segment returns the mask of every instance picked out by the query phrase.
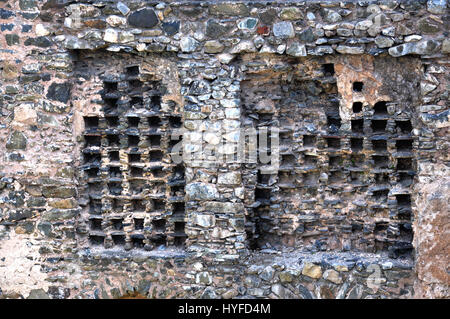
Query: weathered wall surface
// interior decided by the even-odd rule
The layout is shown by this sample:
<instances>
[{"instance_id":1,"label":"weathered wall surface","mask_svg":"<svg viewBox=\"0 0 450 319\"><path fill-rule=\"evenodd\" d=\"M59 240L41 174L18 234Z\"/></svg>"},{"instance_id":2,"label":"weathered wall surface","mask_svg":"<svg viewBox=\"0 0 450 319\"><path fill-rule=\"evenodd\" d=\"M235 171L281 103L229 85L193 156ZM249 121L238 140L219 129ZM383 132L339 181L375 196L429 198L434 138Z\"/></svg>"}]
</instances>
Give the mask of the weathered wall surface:
<instances>
[{"instance_id":1,"label":"weathered wall surface","mask_svg":"<svg viewBox=\"0 0 450 319\"><path fill-rule=\"evenodd\" d=\"M412 1L336 1L224 2L192 1L166 2L138 1L0 0L0 298L113 298L135 293L157 298L179 297L230 298L449 298L448 208L449 156L448 62L450 47L448 36L448 5L446 0ZM302 90L308 98L322 92L320 85L307 86L308 81L323 81L323 90L338 102L338 117L341 133L351 129L354 81L363 81L367 90L359 97L369 112L378 100L396 102L387 110L411 118L411 135L414 140L415 173L410 194L412 215L406 223L412 225L414 250L407 257L394 259L383 252L359 249L401 232L407 228L396 228L395 216L390 215L398 193L388 189L388 201L382 222L394 221L385 236L377 237L373 229L364 227L361 235L353 233L351 220L360 222L361 216L355 216L338 202L328 201L336 214L342 214L343 226L339 229L330 224L315 225L310 216L318 211L313 201L304 200L294 211L278 210L281 228L272 229L276 235L284 234L281 247L254 251L249 243L255 220L248 210L255 205L252 176L258 169L225 159L236 156L240 138L240 128L246 126L247 94L254 91L261 96L266 88L277 88L288 99L294 86L303 77ZM162 103L171 100L182 112L185 180L184 217L186 241L184 247L153 249L111 249L86 245L85 236L89 234L85 201L81 150L85 144L83 115L104 118L101 83L87 77L92 66L111 66L105 73L118 73L129 59L142 73L164 82L169 91ZM153 230L145 218L143 235L131 229L136 221L125 224L127 240L133 236L144 244ZM109 241L116 234L106 218L100 227ZM268 91L265 107L281 108ZM311 116L326 126L327 116L314 110ZM317 186L339 199L339 195L326 187L325 179L321 178ZM115 81L120 92L127 90L126 77ZM290 108L290 112L303 119L309 115ZM170 224L172 205L164 214ZM327 247L324 233L334 236ZM333 211L322 207L322 218ZM293 233L293 225L304 230ZM109 211L104 201L100 210ZM213 152L200 151L212 146ZM140 106L147 107L145 96ZM280 208L268 205L272 212Z\"/></svg>"}]
</instances>

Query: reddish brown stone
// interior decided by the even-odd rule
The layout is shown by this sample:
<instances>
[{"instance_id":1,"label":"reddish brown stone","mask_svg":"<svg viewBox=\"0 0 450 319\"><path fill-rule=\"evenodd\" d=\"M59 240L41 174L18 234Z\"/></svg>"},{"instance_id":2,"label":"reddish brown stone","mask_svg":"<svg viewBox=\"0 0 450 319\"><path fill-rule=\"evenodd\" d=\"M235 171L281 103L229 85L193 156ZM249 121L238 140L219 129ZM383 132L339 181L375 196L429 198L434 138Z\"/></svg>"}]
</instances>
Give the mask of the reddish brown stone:
<instances>
[{"instance_id":1,"label":"reddish brown stone","mask_svg":"<svg viewBox=\"0 0 450 319\"><path fill-rule=\"evenodd\" d=\"M270 31L269 27L267 26L262 26L257 28L257 33L261 35L268 35Z\"/></svg>"}]
</instances>

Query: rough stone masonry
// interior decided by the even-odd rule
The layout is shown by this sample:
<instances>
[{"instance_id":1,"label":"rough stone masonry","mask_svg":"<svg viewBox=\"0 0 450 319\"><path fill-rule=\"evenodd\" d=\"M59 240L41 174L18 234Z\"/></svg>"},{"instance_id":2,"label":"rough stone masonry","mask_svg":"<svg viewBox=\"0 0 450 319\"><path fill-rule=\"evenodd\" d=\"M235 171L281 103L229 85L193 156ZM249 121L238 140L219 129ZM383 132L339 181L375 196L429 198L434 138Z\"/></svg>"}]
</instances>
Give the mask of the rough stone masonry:
<instances>
[{"instance_id":1,"label":"rough stone masonry","mask_svg":"<svg viewBox=\"0 0 450 319\"><path fill-rule=\"evenodd\" d=\"M273 1L0 0L0 298L212 298L449 298L449 114L449 13L447 0Z\"/></svg>"}]
</instances>

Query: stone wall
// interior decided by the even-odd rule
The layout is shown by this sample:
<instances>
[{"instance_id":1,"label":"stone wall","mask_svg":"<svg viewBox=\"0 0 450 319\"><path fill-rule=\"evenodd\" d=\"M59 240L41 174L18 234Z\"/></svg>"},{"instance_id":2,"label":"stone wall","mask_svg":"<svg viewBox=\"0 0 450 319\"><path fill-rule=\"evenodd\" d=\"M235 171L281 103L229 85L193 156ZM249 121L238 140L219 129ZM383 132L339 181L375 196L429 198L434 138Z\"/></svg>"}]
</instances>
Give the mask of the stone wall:
<instances>
[{"instance_id":1,"label":"stone wall","mask_svg":"<svg viewBox=\"0 0 450 319\"><path fill-rule=\"evenodd\" d=\"M450 44L448 37L448 5L446 0L412 1L138 1L0 0L0 148L0 298L114 298L137 294L153 298L449 298L448 254L448 126L448 63ZM266 126L280 129L280 158L277 172L259 162L242 161L256 136L243 136L246 129ZM182 127L181 165L173 157L179 140L170 137Z\"/></svg>"}]
</instances>

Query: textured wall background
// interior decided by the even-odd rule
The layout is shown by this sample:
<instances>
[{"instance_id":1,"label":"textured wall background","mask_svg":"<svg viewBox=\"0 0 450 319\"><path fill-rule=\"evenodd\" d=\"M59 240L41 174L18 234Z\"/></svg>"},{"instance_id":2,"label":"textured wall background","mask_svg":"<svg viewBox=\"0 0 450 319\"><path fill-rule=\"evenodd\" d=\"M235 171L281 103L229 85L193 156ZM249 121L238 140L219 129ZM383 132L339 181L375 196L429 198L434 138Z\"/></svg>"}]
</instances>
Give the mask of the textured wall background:
<instances>
[{"instance_id":1,"label":"textured wall background","mask_svg":"<svg viewBox=\"0 0 450 319\"><path fill-rule=\"evenodd\" d=\"M446 0L412 1L277 1L227 2L191 1L169 2L137 1L1 0L0 5L0 150L0 296L15 298L101 298L118 297L135 292L152 297L378 298L416 297L433 298L449 298L448 254L448 134L449 120L448 97L448 60L450 49L448 35L448 5ZM244 62L247 54L270 57L264 68L287 75L295 73L292 65L271 63L281 56L300 61L305 58L358 60L366 61L387 56L396 58L412 56L420 60L416 91L420 100L410 105L415 122L413 133L418 142L417 171L412 199L414 239L414 260L394 260L385 256L352 252L308 252L286 247L279 251L252 252L246 247L245 218L245 192L241 165L221 162L219 155L234 154L239 138L236 131L241 125L241 80L258 65ZM184 138L184 151L194 155L186 166L186 220L187 248L181 251L118 253L81 249L79 245L80 179L78 164L81 123L77 119L86 108L96 103L75 95L78 78L74 77L74 68L83 51L107 51L105 57L120 51L144 58L155 55L175 61L179 82L179 102L183 107L183 123L188 132ZM341 118L345 121L350 87L344 83L353 76L350 71L337 80ZM198 147L216 143L217 139L229 141L217 155L205 158ZM400 81L394 69L389 76L394 81Z\"/></svg>"}]
</instances>

